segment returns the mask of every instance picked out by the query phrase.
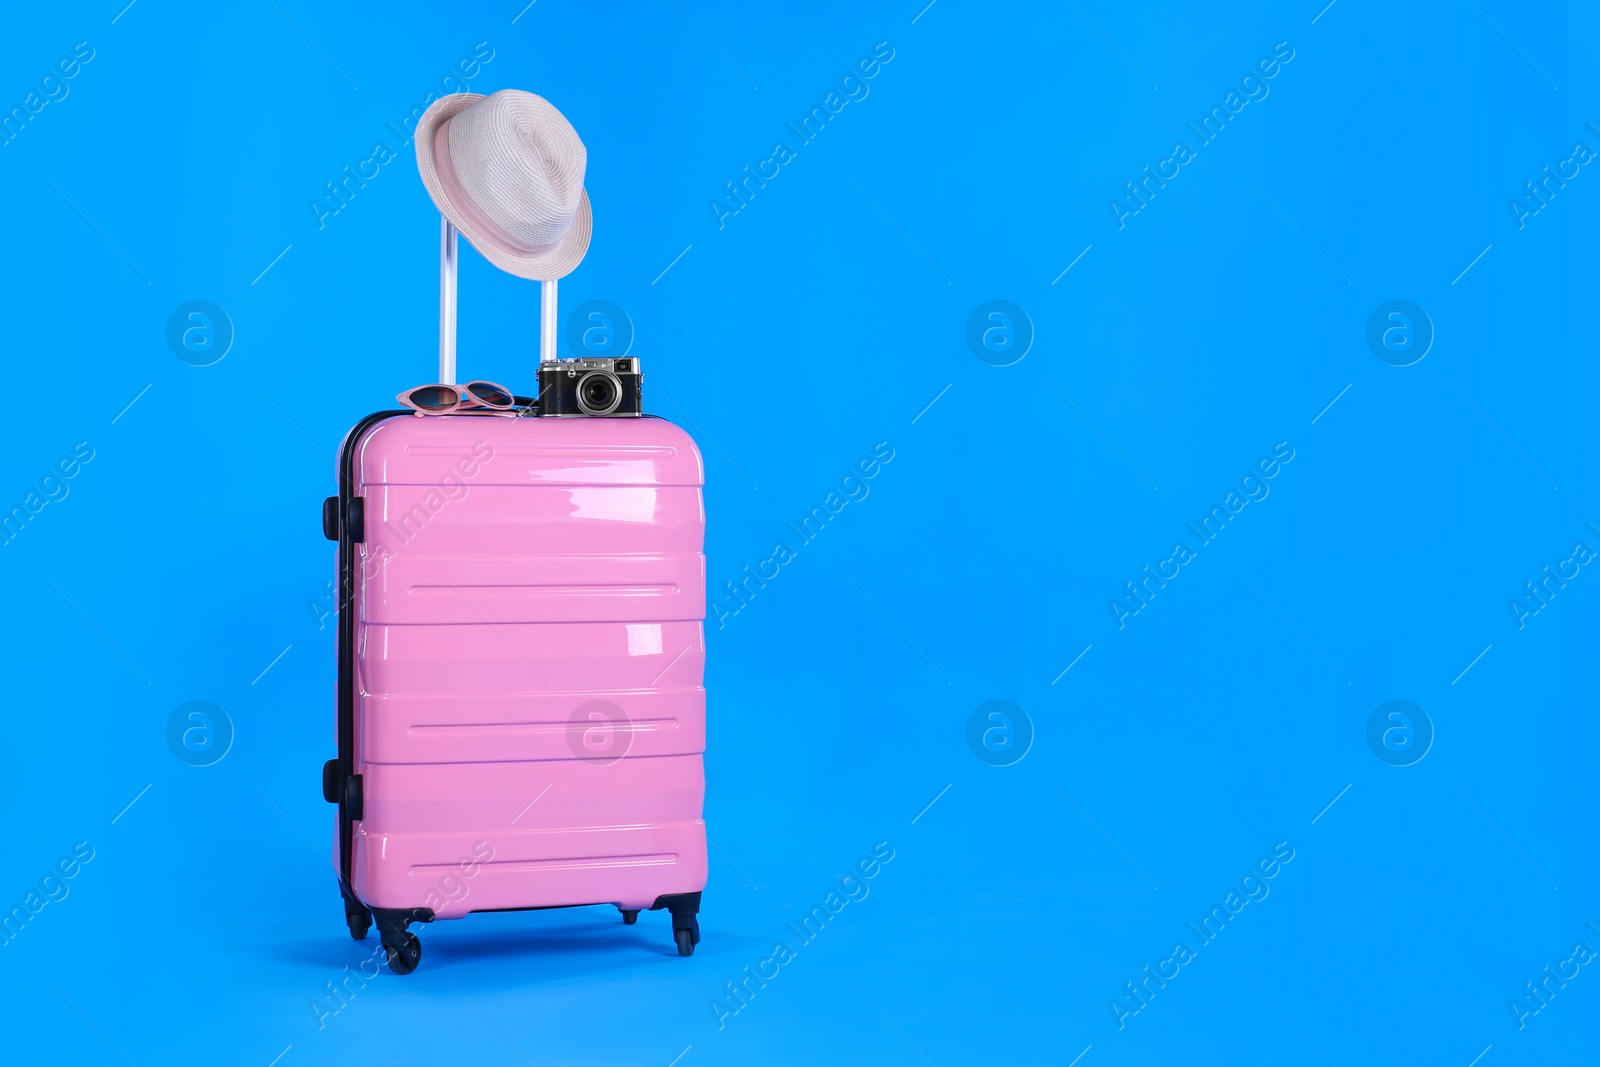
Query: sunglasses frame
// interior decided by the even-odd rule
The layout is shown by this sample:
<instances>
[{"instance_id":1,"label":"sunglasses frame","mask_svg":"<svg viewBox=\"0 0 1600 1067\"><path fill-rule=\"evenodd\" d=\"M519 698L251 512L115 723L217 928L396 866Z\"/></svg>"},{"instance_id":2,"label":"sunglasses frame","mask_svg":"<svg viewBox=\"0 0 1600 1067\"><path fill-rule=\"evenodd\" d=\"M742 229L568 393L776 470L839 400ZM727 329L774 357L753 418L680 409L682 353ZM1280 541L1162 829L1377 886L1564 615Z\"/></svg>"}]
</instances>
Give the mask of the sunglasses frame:
<instances>
[{"instance_id":1,"label":"sunglasses frame","mask_svg":"<svg viewBox=\"0 0 1600 1067\"><path fill-rule=\"evenodd\" d=\"M417 416L445 415L467 410L482 408L498 411L511 411L516 405L516 399L511 390L499 384L485 380L476 380L463 384L434 383L413 387L396 395L397 402L412 409ZM454 391L458 400L452 405L441 408L424 407L413 400L414 394L424 389L448 389ZM482 399L472 393L475 386L483 386L497 390L509 399L504 403L498 403Z\"/></svg>"}]
</instances>

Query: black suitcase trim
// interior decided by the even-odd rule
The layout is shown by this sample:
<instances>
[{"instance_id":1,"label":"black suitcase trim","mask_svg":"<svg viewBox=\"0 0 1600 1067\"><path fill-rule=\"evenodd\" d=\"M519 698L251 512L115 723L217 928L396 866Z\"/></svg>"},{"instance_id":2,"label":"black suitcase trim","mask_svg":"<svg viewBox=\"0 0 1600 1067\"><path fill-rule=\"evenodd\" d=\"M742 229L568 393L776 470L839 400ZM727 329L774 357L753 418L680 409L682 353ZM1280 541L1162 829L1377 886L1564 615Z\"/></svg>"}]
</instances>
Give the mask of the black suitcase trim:
<instances>
[{"instance_id":1,"label":"black suitcase trim","mask_svg":"<svg viewBox=\"0 0 1600 1067\"><path fill-rule=\"evenodd\" d=\"M337 637L337 756L335 777L337 783L348 783L354 772L353 734L354 730L354 665L355 619L349 609L356 585L357 545L364 531L355 529L353 518L355 452L370 428L387 419L411 414L404 409L375 412L358 422L346 436L341 449L338 467L338 564L339 576ZM339 878L341 891L347 901L363 907L351 884L353 849L353 824L359 813L352 810L352 790L341 785L334 791L339 810Z\"/></svg>"},{"instance_id":2,"label":"black suitcase trim","mask_svg":"<svg viewBox=\"0 0 1600 1067\"><path fill-rule=\"evenodd\" d=\"M352 808L352 789L347 786L354 772L353 734L354 728L354 667L355 621L349 609L355 591L357 558L356 545L364 539L364 499L354 495L355 451L370 429L386 419L416 414L408 409L394 409L370 413L353 427L342 442L337 469L339 491L335 509L328 506L335 498L323 503L324 534L330 533L330 518L337 522L338 557L337 686L337 754L331 801L339 804L339 851L338 874L341 892L347 901L366 912L351 884L353 852L353 822L362 814ZM515 395L513 399L522 408L533 408L534 399ZM324 769L324 796L328 797L330 773Z\"/></svg>"}]
</instances>

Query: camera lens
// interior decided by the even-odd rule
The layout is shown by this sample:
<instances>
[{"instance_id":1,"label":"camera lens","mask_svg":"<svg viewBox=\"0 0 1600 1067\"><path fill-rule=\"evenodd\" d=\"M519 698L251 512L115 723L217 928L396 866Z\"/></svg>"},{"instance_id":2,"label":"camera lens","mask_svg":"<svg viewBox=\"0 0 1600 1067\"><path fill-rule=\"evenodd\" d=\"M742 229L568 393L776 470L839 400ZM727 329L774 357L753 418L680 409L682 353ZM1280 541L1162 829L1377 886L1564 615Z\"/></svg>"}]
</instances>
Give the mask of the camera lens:
<instances>
[{"instance_id":1,"label":"camera lens","mask_svg":"<svg viewBox=\"0 0 1600 1067\"><path fill-rule=\"evenodd\" d=\"M595 371L582 377L577 384L575 392L579 408L584 414L598 416L607 415L616 410L621 400L621 385L617 378L609 372Z\"/></svg>"}]
</instances>

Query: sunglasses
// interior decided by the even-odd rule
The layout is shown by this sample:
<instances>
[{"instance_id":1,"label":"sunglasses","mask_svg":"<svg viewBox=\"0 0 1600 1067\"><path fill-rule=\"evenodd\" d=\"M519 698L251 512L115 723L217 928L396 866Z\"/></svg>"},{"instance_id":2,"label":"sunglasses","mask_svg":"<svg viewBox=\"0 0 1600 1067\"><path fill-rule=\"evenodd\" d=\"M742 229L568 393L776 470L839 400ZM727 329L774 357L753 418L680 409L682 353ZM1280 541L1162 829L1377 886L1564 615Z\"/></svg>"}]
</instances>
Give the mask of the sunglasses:
<instances>
[{"instance_id":1,"label":"sunglasses","mask_svg":"<svg viewBox=\"0 0 1600 1067\"><path fill-rule=\"evenodd\" d=\"M415 410L417 415L438 415L476 408L508 410L514 407L516 398L503 386L487 381L474 381L461 386L440 384L433 384L415 387L396 395L398 402Z\"/></svg>"}]
</instances>

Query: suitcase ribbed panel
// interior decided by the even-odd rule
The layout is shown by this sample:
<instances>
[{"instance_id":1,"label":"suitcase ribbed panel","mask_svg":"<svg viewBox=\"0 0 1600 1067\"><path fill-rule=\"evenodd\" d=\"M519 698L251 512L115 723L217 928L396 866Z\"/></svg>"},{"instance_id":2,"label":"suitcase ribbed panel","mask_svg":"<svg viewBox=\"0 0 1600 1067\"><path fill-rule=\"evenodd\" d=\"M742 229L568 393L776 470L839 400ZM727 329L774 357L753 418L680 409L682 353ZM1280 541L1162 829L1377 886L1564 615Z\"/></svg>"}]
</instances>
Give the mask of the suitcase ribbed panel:
<instances>
[{"instance_id":1,"label":"suitcase ribbed panel","mask_svg":"<svg viewBox=\"0 0 1600 1067\"><path fill-rule=\"evenodd\" d=\"M433 485L453 471L457 478L472 485L568 485L703 486L701 457L686 433L662 419L521 419L486 416L391 418L368 432L359 458L358 475L361 485ZM474 456L484 457L485 445L493 455L480 461L477 472L468 474Z\"/></svg>"},{"instance_id":2,"label":"suitcase ribbed panel","mask_svg":"<svg viewBox=\"0 0 1600 1067\"><path fill-rule=\"evenodd\" d=\"M706 880L706 841L698 818L703 797L701 755L627 758L604 767L575 759L470 765L442 773L440 764L364 765L369 806L375 794L384 802L368 810L359 841L357 878L368 903L386 907L431 906L441 920L476 910L602 903L645 909L661 894L700 891ZM365 895L379 889L391 895L387 901Z\"/></svg>"},{"instance_id":3,"label":"suitcase ribbed panel","mask_svg":"<svg viewBox=\"0 0 1600 1067\"><path fill-rule=\"evenodd\" d=\"M361 656L362 718L368 727L358 749L364 762L476 762L572 758L570 716L586 701L605 698L625 710L631 725L630 757L700 753L704 747L703 643L700 621L651 623L508 624L490 627L368 626L365 634L375 653ZM453 639L466 634L464 646Z\"/></svg>"},{"instance_id":4,"label":"suitcase ribbed panel","mask_svg":"<svg viewBox=\"0 0 1600 1067\"><path fill-rule=\"evenodd\" d=\"M474 910L596 903L646 908L660 895L702 890L706 876L703 804L705 578L700 456L685 433L659 419L516 419L468 416L388 419L369 432L356 457L365 526L356 614L356 770L363 775L364 818L356 827L354 883L363 900L379 908L429 907L446 919Z\"/></svg>"}]
</instances>

